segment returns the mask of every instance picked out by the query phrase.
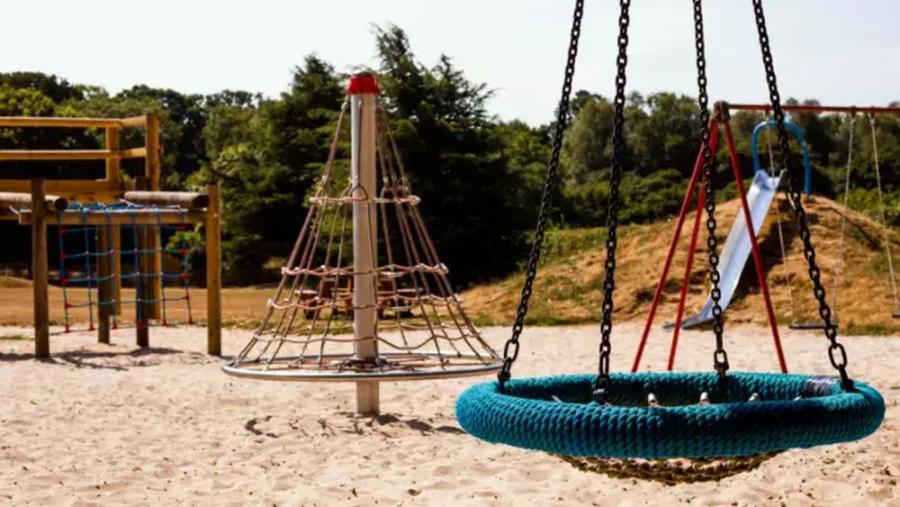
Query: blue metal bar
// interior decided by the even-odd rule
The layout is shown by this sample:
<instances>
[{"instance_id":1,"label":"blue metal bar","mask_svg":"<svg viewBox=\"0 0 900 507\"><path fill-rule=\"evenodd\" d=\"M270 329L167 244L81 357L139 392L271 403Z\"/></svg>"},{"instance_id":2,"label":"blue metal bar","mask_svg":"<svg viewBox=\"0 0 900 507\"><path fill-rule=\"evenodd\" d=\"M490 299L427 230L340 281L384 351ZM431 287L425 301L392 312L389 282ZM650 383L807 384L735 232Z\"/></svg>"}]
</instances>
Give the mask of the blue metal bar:
<instances>
[{"instance_id":1,"label":"blue metal bar","mask_svg":"<svg viewBox=\"0 0 900 507\"><path fill-rule=\"evenodd\" d=\"M808 196L812 196L812 182L811 159L809 148L802 131L798 125L788 121L784 121L785 128L793 133L801 148L803 156L804 176L804 191ZM759 136L764 129L772 129L777 127L776 120L768 120L757 124L753 130L751 137L751 153L754 171L758 172L762 170L759 158L758 147L758 140Z\"/></svg>"}]
</instances>

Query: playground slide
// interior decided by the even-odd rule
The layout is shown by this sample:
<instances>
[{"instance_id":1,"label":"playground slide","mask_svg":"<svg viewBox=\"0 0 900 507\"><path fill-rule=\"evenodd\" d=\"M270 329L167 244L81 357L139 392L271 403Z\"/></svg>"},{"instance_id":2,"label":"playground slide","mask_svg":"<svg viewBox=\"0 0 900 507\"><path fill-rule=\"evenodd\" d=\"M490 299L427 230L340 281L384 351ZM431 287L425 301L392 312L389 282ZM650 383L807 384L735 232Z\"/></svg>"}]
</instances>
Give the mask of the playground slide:
<instances>
[{"instance_id":1,"label":"playground slide","mask_svg":"<svg viewBox=\"0 0 900 507\"><path fill-rule=\"evenodd\" d=\"M736 289L744 267L751 253L751 245L747 231L743 213L739 209L738 214L728 235L720 256L719 267L721 296L720 303L721 307L724 311L730 303ZM764 171L757 171L747 192L747 199L751 217L754 227L754 232L758 233L760 227L764 222L777 190L782 175L771 177ZM685 329L704 324L713 320L713 304L712 299L708 298L701 311L697 314L684 320L681 327Z\"/></svg>"}]
</instances>

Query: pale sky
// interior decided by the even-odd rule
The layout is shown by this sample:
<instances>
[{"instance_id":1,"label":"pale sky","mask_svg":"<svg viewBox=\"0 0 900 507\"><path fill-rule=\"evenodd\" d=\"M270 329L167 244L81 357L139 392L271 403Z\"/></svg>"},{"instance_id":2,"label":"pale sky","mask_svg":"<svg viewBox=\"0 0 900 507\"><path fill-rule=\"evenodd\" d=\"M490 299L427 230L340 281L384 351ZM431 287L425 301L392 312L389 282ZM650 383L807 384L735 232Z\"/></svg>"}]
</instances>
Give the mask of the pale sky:
<instances>
[{"instance_id":1,"label":"pale sky","mask_svg":"<svg viewBox=\"0 0 900 507\"><path fill-rule=\"evenodd\" d=\"M212 0L19 0L3 3L4 25L0 33L0 71L38 71L57 74L71 81L100 85L114 92L139 83L187 92L210 93L226 89L241 89L273 96L287 88L292 68L313 52L343 71L375 63L372 24L395 23L408 32L414 52L427 65L433 64L441 52L450 55L470 79L487 83L496 93L489 110L505 120L521 119L533 124L550 121L560 86L573 0L459 0L438 2L423 0L258 0L254 1ZM783 97L815 97L826 103L877 105L900 99L900 3L895 0L768 0L769 30ZM687 0L633 0L628 88L645 93L667 89L696 95L691 2ZM750 0L709 0L705 7L708 66L711 100L763 101L766 93ZM587 0L576 86L608 96L612 94L618 1Z\"/></svg>"}]
</instances>

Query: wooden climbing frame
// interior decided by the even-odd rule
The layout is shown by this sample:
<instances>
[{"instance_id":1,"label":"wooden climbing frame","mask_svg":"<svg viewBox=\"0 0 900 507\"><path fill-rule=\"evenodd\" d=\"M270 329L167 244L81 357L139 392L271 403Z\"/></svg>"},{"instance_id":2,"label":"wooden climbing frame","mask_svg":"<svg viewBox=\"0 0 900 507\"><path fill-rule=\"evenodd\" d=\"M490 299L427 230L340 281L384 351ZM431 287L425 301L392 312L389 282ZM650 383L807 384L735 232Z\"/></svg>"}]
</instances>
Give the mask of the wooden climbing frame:
<instances>
[{"instance_id":1,"label":"wooden climbing frame","mask_svg":"<svg viewBox=\"0 0 900 507\"><path fill-rule=\"evenodd\" d=\"M86 118L0 117L0 128L61 128L104 129L104 148L95 150L65 149L21 150L0 150L0 161L105 161L105 175L99 179L0 179L0 220L13 220L32 229L32 266L34 293L35 357L50 356L49 329L47 225L75 224L99 227L98 242L104 247L118 252L121 244L119 225L145 225L141 234L139 247L152 252L142 263L142 269L160 274L162 267L159 226L163 224L206 224L207 320L207 352L213 355L221 355L221 285L220 198L217 184L208 185L205 193L162 191L160 120L156 112L127 118ZM136 210L128 214L84 213L65 213L69 202L103 205L122 201L152 206L178 206L180 211L170 212ZM130 182L121 175L121 160L144 158L144 173ZM143 146L124 148L120 145L121 129L143 129ZM98 341L109 344L108 318L116 309L99 309ZM147 281L144 298L159 302L162 281L158 277ZM117 256L115 262L98 264L104 275L122 273ZM148 328L138 324L136 340L139 346L149 346ZM120 289L121 279L115 277L115 287L110 283L99 284L98 289L105 296ZM159 307L158 302L148 308L148 318L158 318Z\"/></svg>"}]
</instances>

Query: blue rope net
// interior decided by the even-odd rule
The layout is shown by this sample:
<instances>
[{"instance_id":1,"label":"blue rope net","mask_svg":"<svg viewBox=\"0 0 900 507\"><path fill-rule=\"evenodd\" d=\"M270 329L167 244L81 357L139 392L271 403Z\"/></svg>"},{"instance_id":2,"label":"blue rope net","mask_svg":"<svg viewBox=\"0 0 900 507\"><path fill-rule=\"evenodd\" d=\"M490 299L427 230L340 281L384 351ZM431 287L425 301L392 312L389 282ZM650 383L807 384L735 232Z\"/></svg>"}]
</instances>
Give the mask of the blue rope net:
<instances>
[{"instance_id":1,"label":"blue rope net","mask_svg":"<svg viewBox=\"0 0 900 507\"><path fill-rule=\"evenodd\" d=\"M134 312L134 326L143 328L151 324L149 309L159 304L161 315L159 321L164 327L176 323L170 320L173 304L182 304L186 323L193 324L190 288L190 280L193 267L187 242L182 232L186 230L186 210L176 206L150 206L121 201L115 204L87 204L73 203L63 212L57 215L59 263L58 282L62 290L65 332L71 331L74 322L83 318L88 322L88 330L94 330L100 321L99 313L101 308L109 314L111 328L116 329L120 324L120 310L122 306L131 306ZM156 211L156 224L138 224L137 211ZM162 224L162 212L181 212L183 224ZM159 255L162 259L162 270L146 270L148 257ZM63 213L78 214L82 219L80 225L65 225L62 221ZM133 288L131 297L123 297L126 291L112 290L106 291L100 290L103 284ZM108 222L102 226L88 223L88 215L102 214ZM131 217L131 223L127 225L115 225L112 219L117 213ZM159 281L160 293L157 297L147 295L146 285ZM158 233L160 239L154 246L148 247L141 237ZM120 234L122 247L117 250L110 237L116 232ZM101 235L108 235L107 247L102 248Z\"/></svg>"}]
</instances>

